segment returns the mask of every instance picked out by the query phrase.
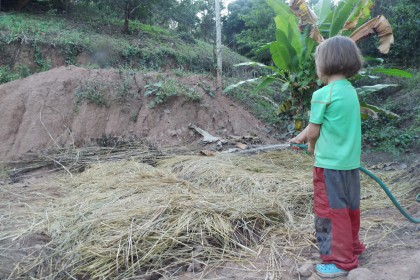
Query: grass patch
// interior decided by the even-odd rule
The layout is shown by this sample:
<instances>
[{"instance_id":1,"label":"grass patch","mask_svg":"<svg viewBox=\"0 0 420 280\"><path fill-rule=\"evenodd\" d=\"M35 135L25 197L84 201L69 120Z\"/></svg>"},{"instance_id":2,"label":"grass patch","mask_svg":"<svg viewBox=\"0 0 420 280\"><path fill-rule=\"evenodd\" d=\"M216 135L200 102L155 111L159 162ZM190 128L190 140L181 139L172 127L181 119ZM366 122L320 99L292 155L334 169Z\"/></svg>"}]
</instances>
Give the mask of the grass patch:
<instances>
[{"instance_id":1,"label":"grass patch","mask_svg":"<svg viewBox=\"0 0 420 280\"><path fill-rule=\"evenodd\" d=\"M34 47L45 48L54 47L65 56L66 64L76 64L76 56L85 51L93 57L92 63L104 67L118 67L123 66L137 69L160 70L165 66L169 65L173 68L181 68L188 71L199 73L212 71L214 67L213 46L200 40L188 40L172 31L153 26L147 25L134 21L130 21L131 35L122 34L120 30L123 22L104 19L99 19L86 21L74 20L53 15L36 15L7 13L0 17L0 39L4 44L19 43L29 44ZM226 74L231 73L229 69L233 69L232 64L244 61L243 57L225 48L223 52L225 63Z\"/></svg>"}]
</instances>

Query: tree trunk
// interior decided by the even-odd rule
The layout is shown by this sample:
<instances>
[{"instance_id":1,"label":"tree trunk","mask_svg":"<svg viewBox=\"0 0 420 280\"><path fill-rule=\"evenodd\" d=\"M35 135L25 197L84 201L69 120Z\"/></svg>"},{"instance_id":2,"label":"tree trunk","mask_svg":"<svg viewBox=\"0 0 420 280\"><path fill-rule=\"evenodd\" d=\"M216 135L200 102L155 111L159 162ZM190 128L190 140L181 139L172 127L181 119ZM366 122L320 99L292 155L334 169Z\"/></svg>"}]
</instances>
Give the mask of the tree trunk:
<instances>
[{"instance_id":1,"label":"tree trunk","mask_svg":"<svg viewBox=\"0 0 420 280\"><path fill-rule=\"evenodd\" d=\"M215 7L216 35L216 50L217 70L216 87L216 91L217 93L221 93L222 89L222 62L221 41L221 28L220 7L220 0L215 0Z\"/></svg>"},{"instance_id":2,"label":"tree trunk","mask_svg":"<svg viewBox=\"0 0 420 280\"><path fill-rule=\"evenodd\" d=\"M129 33L129 23L130 13L130 9L129 2L127 1L125 1L124 18L125 19L124 24L123 32L125 33Z\"/></svg>"},{"instance_id":3,"label":"tree trunk","mask_svg":"<svg viewBox=\"0 0 420 280\"><path fill-rule=\"evenodd\" d=\"M58 12L62 13L67 12L69 12L70 6L70 0L57 0L56 3L56 5Z\"/></svg>"},{"instance_id":4,"label":"tree trunk","mask_svg":"<svg viewBox=\"0 0 420 280\"><path fill-rule=\"evenodd\" d=\"M23 8L27 5L30 0L18 0L15 6L15 10L20 12L22 9Z\"/></svg>"}]
</instances>

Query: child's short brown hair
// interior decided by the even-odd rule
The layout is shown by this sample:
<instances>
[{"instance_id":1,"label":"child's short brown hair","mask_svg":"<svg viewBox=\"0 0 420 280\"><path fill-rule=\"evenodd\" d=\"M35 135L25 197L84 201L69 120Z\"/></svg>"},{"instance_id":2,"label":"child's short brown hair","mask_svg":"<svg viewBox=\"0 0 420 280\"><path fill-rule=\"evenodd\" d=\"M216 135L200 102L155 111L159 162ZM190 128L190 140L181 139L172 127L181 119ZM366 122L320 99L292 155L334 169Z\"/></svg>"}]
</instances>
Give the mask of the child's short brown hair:
<instances>
[{"instance_id":1,"label":"child's short brown hair","mask_svg":"<svg viewBox=\"0 0 420 280\"><path fill-rule=\"evenodd\" d=\"M356 75L361 68L363 63L363 61L361 53L354 41L347 37L341 36L335 36L323 41L317 48L315 54L315 59L318 69L322 75L329 76L336 74L341 74L348 78Z\"/></svg>"}]
</instances>

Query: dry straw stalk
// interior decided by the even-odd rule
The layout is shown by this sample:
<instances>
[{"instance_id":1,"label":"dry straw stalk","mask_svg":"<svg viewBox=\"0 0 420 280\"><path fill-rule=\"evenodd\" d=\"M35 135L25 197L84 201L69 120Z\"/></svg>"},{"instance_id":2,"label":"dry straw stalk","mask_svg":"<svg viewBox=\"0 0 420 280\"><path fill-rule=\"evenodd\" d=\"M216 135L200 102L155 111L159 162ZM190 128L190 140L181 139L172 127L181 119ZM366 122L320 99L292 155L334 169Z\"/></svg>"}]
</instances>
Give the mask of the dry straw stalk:
<instances>
[{"instance_id":1,"label":"dry straw stalk","mask_svg":"<svg viewBox=\"0 0 420 280\"><path fill-rule=\"evenodd\" d=\"M288 151L282 151L250 156L228 154L211 157L189 156L174 156L158 161L156 167L134 160L94 164L82 173L72 177L63 175L57 182L69 190L66 196L57 200L47 209L42 226L52 238L45 251L32 265L19 270L22 275L33 273L37 278L58 279L126 279L132 277L142 279L154 273L173 278L192 263L197 263L197 267L211 269L225 261L238 262L261 253L261 247L268 248L268 259L264 272L270 279L278 279L285 270L283 260L287 258L297 262L304 261L316 247L313 232L311 167L313 159L307 155ZM363 177L362 181L363 189L362 198L374 203L361 204L365 211L375 207L389 206L379 188ZM397 196L403 196L409 186L402 190L394 190Z\"/></svg>"}]
</instances>

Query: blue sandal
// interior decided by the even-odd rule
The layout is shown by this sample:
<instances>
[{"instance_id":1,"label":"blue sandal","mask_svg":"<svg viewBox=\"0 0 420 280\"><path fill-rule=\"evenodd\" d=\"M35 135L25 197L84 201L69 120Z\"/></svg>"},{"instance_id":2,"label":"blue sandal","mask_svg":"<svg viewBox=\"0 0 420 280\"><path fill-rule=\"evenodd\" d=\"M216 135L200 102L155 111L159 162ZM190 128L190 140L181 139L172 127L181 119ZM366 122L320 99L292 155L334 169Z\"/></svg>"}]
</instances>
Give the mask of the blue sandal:
<instances>
[{"instance_id":1,"label":"blue sandal","mask_svg":"<svg viewBox=\"0 0 420 280\"><path fill-rule=\"evenodd\" d=\"M316 268L316 272L319 276L327 278L333 278L341 276L344 276L348 274L348 271L343 270L335 266L337 265L334 264L317 264L315 268Z\"/></svg>"}]
</instances>

